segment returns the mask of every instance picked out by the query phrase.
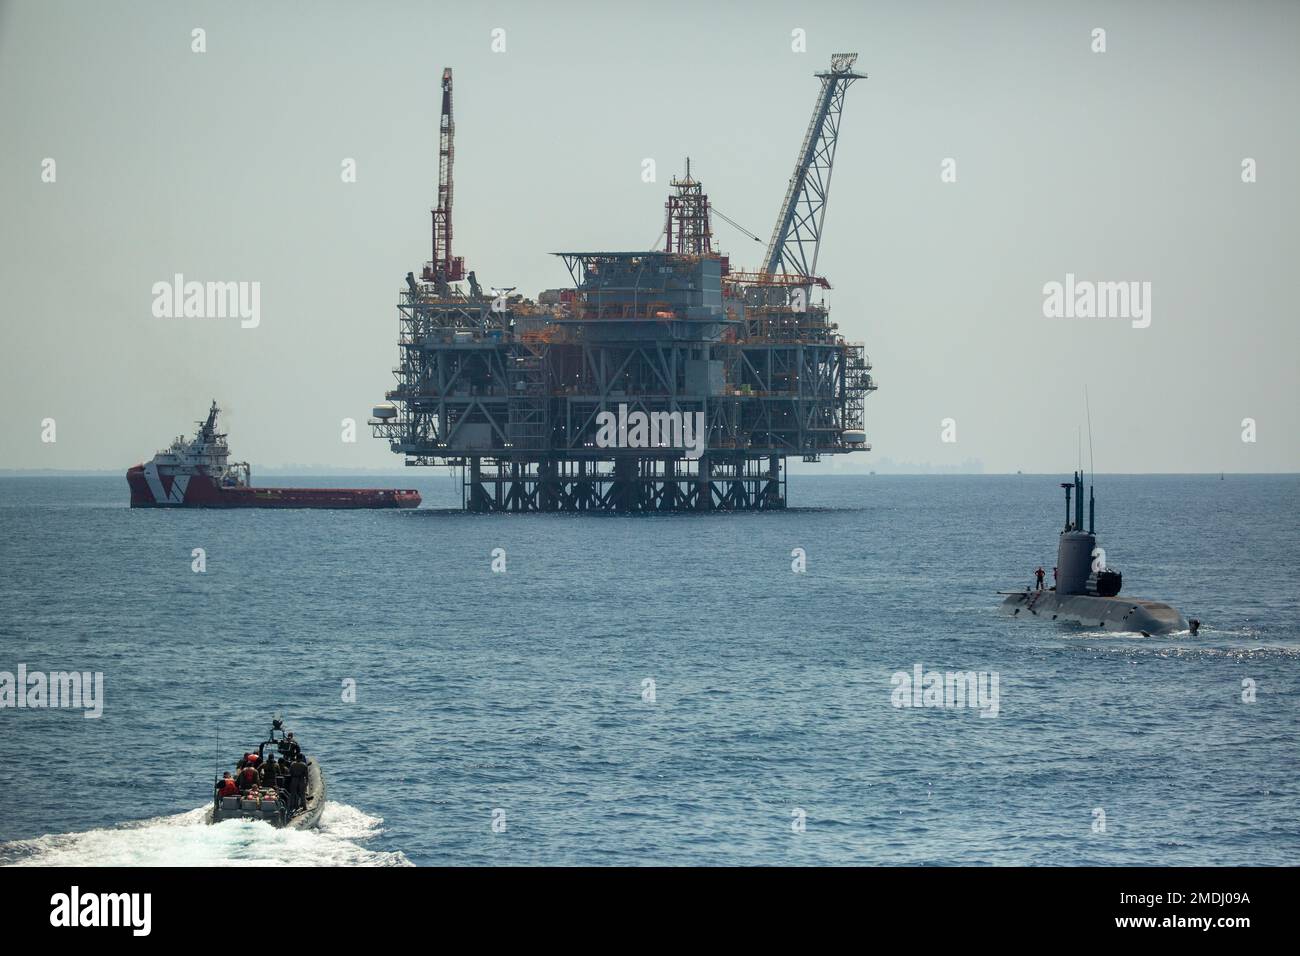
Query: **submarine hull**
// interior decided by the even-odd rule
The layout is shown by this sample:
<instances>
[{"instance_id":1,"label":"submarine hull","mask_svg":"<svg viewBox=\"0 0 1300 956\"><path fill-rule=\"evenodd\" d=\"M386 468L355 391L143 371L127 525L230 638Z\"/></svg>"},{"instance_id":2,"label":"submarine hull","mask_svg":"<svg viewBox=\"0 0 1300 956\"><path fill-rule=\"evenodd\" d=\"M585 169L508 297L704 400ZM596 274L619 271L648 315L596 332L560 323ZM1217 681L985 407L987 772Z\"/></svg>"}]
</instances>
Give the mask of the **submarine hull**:
<instances>
[{"instance_id":1,"label":"submarine hull","mask_svg":"<svg viewBox=\"0 0 1300 956\"><path fill-rule=\"evenodd\" d=\"M1173 607L1164 603L1121 595L1108 597L1086 594L1060 594L1051 590L1032 590L1008 595L1001 606L1002 613L1009 616L1026 617L1080 624L1088 627L1116 631L1141 633L1146 635L1163 634L1190 629L1187 620Z\"/></svg>"}]
</instances>

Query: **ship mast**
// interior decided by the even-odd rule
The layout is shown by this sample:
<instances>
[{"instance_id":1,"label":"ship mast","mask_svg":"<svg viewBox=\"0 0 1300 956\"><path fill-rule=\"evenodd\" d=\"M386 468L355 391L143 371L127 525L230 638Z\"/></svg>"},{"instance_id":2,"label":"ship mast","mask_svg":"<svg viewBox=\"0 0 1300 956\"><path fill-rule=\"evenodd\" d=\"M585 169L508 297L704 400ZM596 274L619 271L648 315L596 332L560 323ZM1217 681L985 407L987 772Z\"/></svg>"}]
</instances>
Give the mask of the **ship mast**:
<instances>
[{"instance_id":1,"label":"ship mast","mask_svg":"<svg viewBox=\"0 0 1300 956\"><path fill-rule=\"evenodd\" d=\"M220 411L214 398L206 421L198 422L200 426L199 437L202 442L212 442L217 436L215 430L217 417Z\"/></svg>"}]
</instances>

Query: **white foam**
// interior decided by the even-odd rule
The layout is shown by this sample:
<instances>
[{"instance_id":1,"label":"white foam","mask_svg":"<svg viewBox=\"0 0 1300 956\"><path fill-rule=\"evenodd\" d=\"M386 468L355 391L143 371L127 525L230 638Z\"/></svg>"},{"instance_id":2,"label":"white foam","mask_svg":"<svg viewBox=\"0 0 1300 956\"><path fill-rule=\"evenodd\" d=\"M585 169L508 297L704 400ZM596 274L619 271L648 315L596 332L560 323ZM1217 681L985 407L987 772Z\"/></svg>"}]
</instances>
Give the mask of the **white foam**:
<instances>
[{"instance_id":1,"label":"white foam","mask_svg":"<svg viewBox=\"0 0 1300 956\"><path fill-rule=\"evenodd\" d=\"M407 866L412 865L403 853L374 851L358 844L383 833L382 820L348 805L328 801L324 809L319 827L314 830L276 829L265 823L250 821L227 821L211 826L204 821L208 807L104 829L45 836L0 845L0 862L12 865L69 866Z\"/></svg>"}]
</instances>

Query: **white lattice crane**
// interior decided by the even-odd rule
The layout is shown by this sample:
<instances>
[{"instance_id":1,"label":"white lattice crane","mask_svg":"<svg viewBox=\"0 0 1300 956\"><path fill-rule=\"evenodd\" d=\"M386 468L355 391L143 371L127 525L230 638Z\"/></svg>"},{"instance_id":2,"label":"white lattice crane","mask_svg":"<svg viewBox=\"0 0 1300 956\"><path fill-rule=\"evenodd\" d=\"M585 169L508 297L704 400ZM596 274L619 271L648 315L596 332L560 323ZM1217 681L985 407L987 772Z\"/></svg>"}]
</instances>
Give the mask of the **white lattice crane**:
<instances>
[{"instance_id":1,"label":"white lattice crane","mask_svg":"<svg viewBox=\"0 0 1300 956\"><path fill-rule=\"evenodd\" d=\"M833 54L830 70L816 74L822 85L764 260L763 273L769 276L784 274L815 279L817 262L845 93L854 80L866 77L852 70L857 58L857 53Z\"/></svg>"}]
</instances>

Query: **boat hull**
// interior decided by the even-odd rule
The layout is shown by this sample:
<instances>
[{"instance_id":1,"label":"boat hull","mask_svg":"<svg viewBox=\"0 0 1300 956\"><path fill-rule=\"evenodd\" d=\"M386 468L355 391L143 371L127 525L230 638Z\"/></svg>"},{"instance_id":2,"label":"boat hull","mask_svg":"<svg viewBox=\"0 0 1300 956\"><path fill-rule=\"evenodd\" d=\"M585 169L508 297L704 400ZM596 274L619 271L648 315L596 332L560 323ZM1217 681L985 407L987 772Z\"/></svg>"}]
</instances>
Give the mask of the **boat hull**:
<instances>
[{"instance_id":1,"label":"boat hull","mask_svg":"<svg viewBox=\"0 0 1300 956\"><path fill-rule=\"evenodd\" d=\"M389 509L415 508L422 502L419 492L412 489L366 489L221 486L209 476L200 474L171 476L161 475L145 465L137 465L127 471L131 507L262 508Z\"/></svg>"},{"instance_id":2,"label":"boat hull","mask_svg":"<svg viewBox=\"0 0 1300 956\"><path fill-rule=\"evenodd\" d=\"M308 784L306 798L306 809L286 818L284 814L276 811L266 812L260 806L244 805L249 802L239 798L218 799L205 815L205 821L210 824L232 820L245 820L265 822L276 828L293 829L311 829L319 826L326 799L326 788L324 776L314 758L308 758Z\"/></svg>"},{"instance_id":3,"label":"boat hull","mask_svg":"<svg viewBox=\"0 0 1300 956\"><path fill-rule=\"evenodd\" d=\"M1080 624L1087 627L1113 631L1135 632L1147 635L1171 633L1190 629L1187 620L1173 607L1165 603L1119 595L1111 597L1083 594L1062 595L1050 590L1033 590L1008 595L1001 605L1001 612L1005 615Z\"/></svg>"}]
</instances>

